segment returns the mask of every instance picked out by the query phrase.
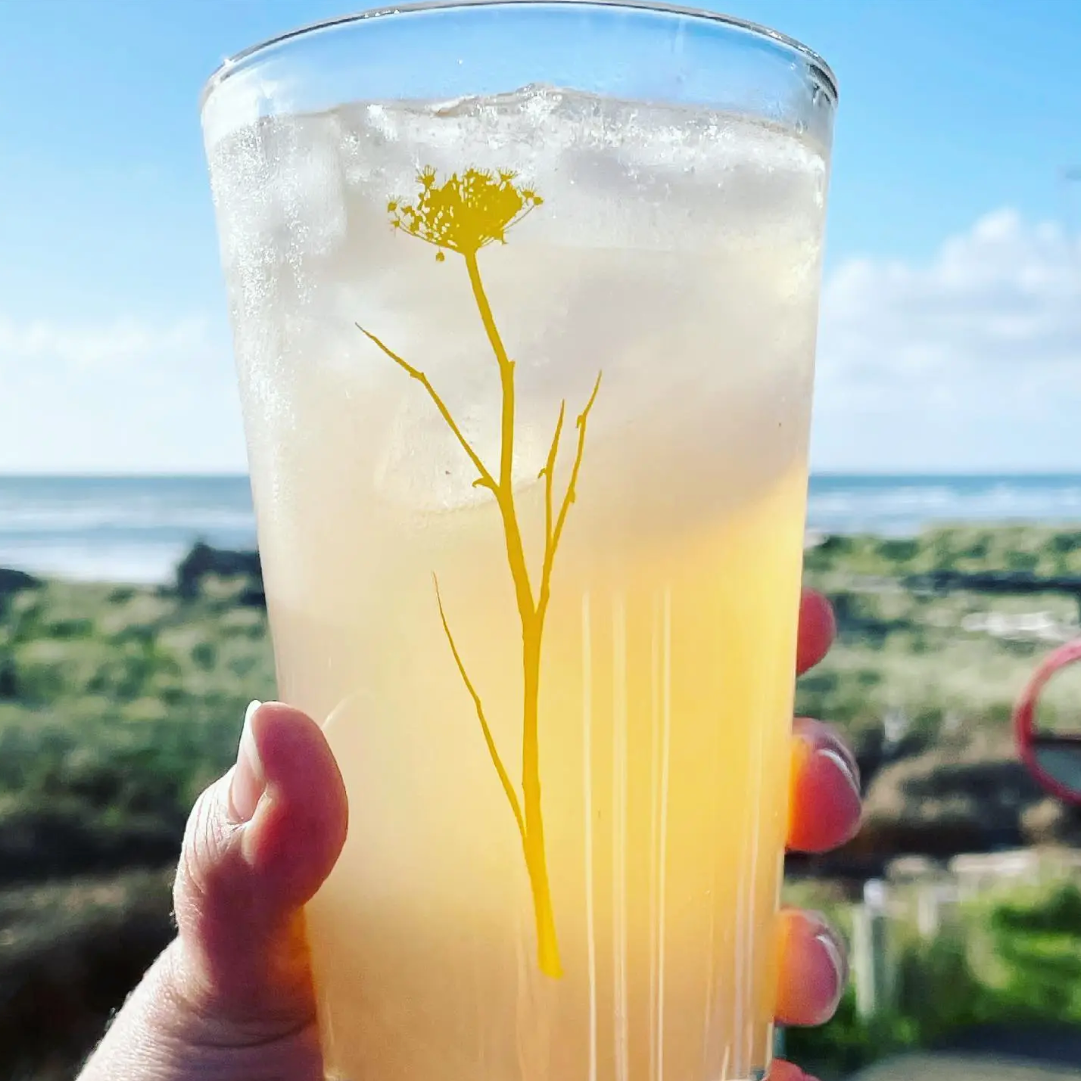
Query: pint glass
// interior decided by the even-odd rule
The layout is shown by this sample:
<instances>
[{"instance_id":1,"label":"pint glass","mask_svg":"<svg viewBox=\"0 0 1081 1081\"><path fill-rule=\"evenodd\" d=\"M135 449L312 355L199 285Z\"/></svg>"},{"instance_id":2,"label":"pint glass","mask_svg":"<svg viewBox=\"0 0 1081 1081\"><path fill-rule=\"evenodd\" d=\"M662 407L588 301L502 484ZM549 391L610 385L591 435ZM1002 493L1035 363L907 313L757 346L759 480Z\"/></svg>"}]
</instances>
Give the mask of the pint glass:
<instances>
[{"instance_id":1,"label":"pint glass","mask_svg":"<svg viewBox=\"0 0 1081 1081\"><path fill-rule=\"evenodd\" d=\"M373 1081L744 1081L768 1067L776 964L775 925L786 827L790 731L818 295L835 85L826 64L794 41L714 14L620 2L497 0L391 8L304 29L228 61L207 87L202 115L227 286L280 695L321 722L347 782L351 819L343 857L306 912L328 1076Z\"/></svg>"}]
</instances>

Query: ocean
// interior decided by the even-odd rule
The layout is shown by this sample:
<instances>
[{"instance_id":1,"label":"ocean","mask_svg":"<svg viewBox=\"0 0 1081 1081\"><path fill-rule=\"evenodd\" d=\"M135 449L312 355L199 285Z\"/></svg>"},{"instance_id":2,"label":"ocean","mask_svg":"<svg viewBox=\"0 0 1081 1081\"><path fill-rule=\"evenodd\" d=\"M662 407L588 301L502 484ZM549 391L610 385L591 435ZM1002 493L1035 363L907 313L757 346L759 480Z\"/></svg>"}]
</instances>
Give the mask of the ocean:
<instances>
[{"instance_id":1,"label":"ocean","mask_svg":"<svg viewBox=\"0 0 1081 1081\"><path fill-rule=\"evenodd\" d=\"M197 539L226 548L249 548L255 545L255 525L247 476L178 476L174 477L0 477L0 566L83 580L156 583L168 580L180 559ZM970 522L1081 525L1081 475L969 476L858 476L822 475L811 478L807 529L813 533L870 533L895 536L912 535L933 524Z\"/></svg>"}]
</instances>

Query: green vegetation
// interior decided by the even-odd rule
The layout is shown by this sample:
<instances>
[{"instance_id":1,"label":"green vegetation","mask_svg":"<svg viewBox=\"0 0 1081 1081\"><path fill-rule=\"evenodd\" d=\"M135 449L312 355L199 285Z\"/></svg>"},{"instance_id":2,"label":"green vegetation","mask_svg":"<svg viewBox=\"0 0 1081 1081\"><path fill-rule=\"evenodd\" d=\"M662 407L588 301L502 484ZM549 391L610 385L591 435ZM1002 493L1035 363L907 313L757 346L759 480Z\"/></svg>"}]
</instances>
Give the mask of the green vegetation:
<instances>
[{"instance_id":1,"label":"green vegetation","mask_svg":"<svg viewBox=\"0 0 1081 1081\"><path fill-rule=\"evenodd\" d=\"M273 696L274 676L265 612L250 600L250 579L207 575L191 598L162 589L51 582L0 597L0 857L11 850L6 836L15 820L55 829L62 819L80 836L93 835L99 848L112 838L115 859L123 860L120 834L145 847L153 837L176 838L195 794L231 762L244 705L252 698ZM914 594L895 584L906 576L941 569L984 571L1019 562L1041 574L1081 574L1081 534L1030 529L960 530L934 532L917 541L836 538L807 553L807 580L832 596L841 628L838 643L823 665L799 681L798 711L837 721L862 741L878 739L884 715L901 710L927 738L945 727L1001 726L1033 665L1054 643L966 629L965 618L990 611L1005 616L1042 610L1066 629L1076 620L1076 603L1069 595L999 596L957 592L939 596ZM0 858L0 875L13 876L15 864Z\"/></svg>"},{"instance_id":2,"label":"green vegetation","mask_svg":"<svg viewBox=\"0 0 1081 1081\"><path fill-rule=\"evenodd\" d=\"M0 1078L64 1079L99 1037L108 1018L171 936L169 886L187 814L197 793L232 762L245 706L252 697L273 698L273 668L265 611L250 604L250 579L204 576L196 596L186 599L169 590L49 582L0 597Z\"/></svg>"},{"instance_id":3,"label":"green vegetation","mask_svg":"<svg viewBox=\"0 0 1081 1081\"><path fill-rule=\"evenodd\" d=\"M236 603L247 582L207 578L199 597L186 601L167 591L53 582L0 599L0 881L170 862L195 795L232 761L245 705L253 697L273 697L274 678L265 611Z\"/></svg>"},{"instance_id":4,"label":"green vegetation","mask_svg":"<svg viewBox=\"0 0 1081 1081\"><path fill-rule=\"evenodd\" d=\"M1081 891L1075 883L1062 881L1035 888L1018 889L966 905L955 922L928 941L913 934L901 937L898 1003L893 1011L865 1022L858 1019L853 991L847 993L834 1021L820 1030L788 1030L786 1052L825 1081L832 1081L887 1055L905 1050L945 1046L959 1033L976 1030L987 1033L1076 1028L1081 1025Z\"/></svg>"},{"instance_id":5,"label":"green vegetation","mask_svg":"<svg viewBox=\"0 0 1081 1081\"><path fill-rule=\"evenodd\" d=\"M977 573L1011 571L1049 577L1081 576L1081 533L1015 527L941 529L914 540L835 537L806 554L806 581L832 597L840 630L839 642L823 664L799 682L797 711L830 719L847 727L858 741L874 740L889 713L903 713L914 732L927 740L952 727L990 726L1001 729L1008 721L1015 699L1040 658L1054 647L1053 633L1072 638L1078 631L1078 598L1068 593L993 594L962 591L940 593L904 588L911 579L937 572ZM1064 677L1050 686L1040 723L1065 723L1069 720L1081 727L1081 683Z\"/></svg>"},{"instance_id":6,"label":"green vegetation","mask_svg":"<svg viewBox=\"0 0 1081 1081\"><path fill-rule=\"evenodd\" d=\"M189 808L197 793L232 762L246 703L274 696L272 655L258 583L244 573L225 577L208 572L183 591L52 582L16 588L0 574L0 1004L0 1077L65 1077L168 934L168 879ZM909 735L872 783L865 847L876 853L900 837L920 851L921 837L965 845L984 835L957 827L961 795L977 821L1001 816L1013 824L1039 794L1023 792L1007 743L994 759L972 749L975 732L1000 740L1016 694L1057 636L1077 634L1078 600L1069 592L1023 595L917 590L910 578L937 571L998 572L1081 577L1081 532L966 528L929 533L917 540L833 539L807 553L807 580L835 600L841 636L828 660L799 682L798 710L844 724L869 760L883 744L883 718L904 715ZM1037 1019L1081 1024L1081 895L1065 890L966 909L963 924L929 943L913 937L903 945L901 1004L896 1014L868 1026L857 1020L853 997L846 998L836 1022L820 1031L790 1031L789 1051L828 1078L892 1049L925 1045L962 1026ZM839 884L804 879L790 886L791 899L848 920L847 896ZM1060 724L1081 701L1081 666L1051 684ZM1014 770L1010 797L987 809L1005 790L1002 770Z\"/></svg>"}]
</instances>

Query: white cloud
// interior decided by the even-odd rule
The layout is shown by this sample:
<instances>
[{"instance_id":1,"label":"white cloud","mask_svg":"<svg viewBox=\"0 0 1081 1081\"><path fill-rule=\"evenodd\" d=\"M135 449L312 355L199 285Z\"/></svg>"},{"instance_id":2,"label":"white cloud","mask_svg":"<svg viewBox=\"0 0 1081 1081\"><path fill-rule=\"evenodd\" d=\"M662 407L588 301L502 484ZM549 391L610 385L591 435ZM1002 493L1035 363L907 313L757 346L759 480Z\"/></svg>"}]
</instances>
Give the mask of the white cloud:
<instances>
[{"instance_id":1,"label":"white cloud","mask_svg":"<svg viewBox=\"0 0 1081 1081\"><path fill-rule=\"evenodd\" d=\"M225 329L199 316L156 322L127 317L80 325L66 325L58 321L22 321L0 314L0 472L84 472L213 471L244 468L245 459L236 382Z\"/></svg>"},{"instance_id":2,"label":"white cloud","mask_svg":"<svg viewBox=\"0 0 1081 1081\"><path fill-rule=\"evenodd\" d=\"M1081 426L1075 423L1081 403L1081 244L1054 224L1031 224L1011 210L1000 210L979 220L968 232L946 241L926 265L868 259L851 260L838 268L824 285L820 339L815 463L826 468L964 469L969 468L1050 468L1081 465Z\"/></svg>"},{"instance_id":3,"label":"white cloud","mask_svg":"<svg viewBox=\"0 0 1081 1081\"><path fill-rule=\"evenodd\" d=\"M1055 225L1032 223L1005 209L979 220L969 231L947 240L926 263L863 259L843 263L826 281L823 296L813 462L816 468L842 470L1081 469L1081 244ZM233 367L225 327L196 316L157 321L123 316L81 325L23 319L0 312L0 470L114 470L243 468L245 458Z\"/></svg>"},{"instance_id":4,"label":"white cloud","mask_svg":"<svg viewBox=\"0 0 1081 1081\"><path fill-rule=\"evenodd\" d=\"M207 347L207 325L204 319L188 318L159 326L126 316L104 324L73 326L42 320L21 323L13 318L0 314L0 364L12 365L23 362L43 362L84 369L111 369L152 359L173 358Z\"/></svg>"}]
</instances>

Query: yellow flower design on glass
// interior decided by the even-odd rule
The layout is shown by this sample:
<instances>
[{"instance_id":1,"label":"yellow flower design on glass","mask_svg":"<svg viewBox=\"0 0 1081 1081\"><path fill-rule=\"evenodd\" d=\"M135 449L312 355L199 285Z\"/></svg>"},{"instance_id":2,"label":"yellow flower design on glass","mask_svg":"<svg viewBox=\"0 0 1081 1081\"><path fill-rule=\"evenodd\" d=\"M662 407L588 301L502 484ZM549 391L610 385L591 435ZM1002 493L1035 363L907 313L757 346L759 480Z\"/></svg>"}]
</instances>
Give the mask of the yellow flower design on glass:
<instances>
[{"instance_id":1,"label":"yellow flower design on glass","mask_svg":"<svg viewBox=\"0 0 1081 1081\"><path fill-rule=\"evenodd\" d=\"M437 247L436 260L444 263L447 250L463 256L482 326L495 358L501 390L499 465L490 469L476 452L424 371L401 357L374 334L358 324L363 334L403 371L420 384L476 470L475 486L491 491L499 511L521 627L523 687L522 696L523 742L520 797L495 743L481 697L455 641L436 579L434 584L439 618L454 662L475 709L485 743L510 808L521 842L533 899L539 967L547 976L559 977L562 972L546 859L539 764L539 717L541 650L556 553L573 503L584 452L587 422L600 386L599 373L590 396L576 421L577 439L567 485L561 497L555 497L555 475L567 404L561 403L545 465L538 474L545 490L545 529L542 562L536 588L527 563L513 487L515 428L515 362L509 357L491 309L479 269L478 252L492 243L506 244L506 232L544 201L534 190L516 184L516 172L468 169L439 183L435 169L425 167L416 178L420 189L413 202L393 198L386 204L392 228Z\"/></svg>"},{"instance_id":2,"label":"yellow flower design on glass","mask_svg":"<svg viewBox=\"0 0 1081 1081\"><path fill-rule=\"evenodd\" d=\"M437 184L436 170L427 167L418 176L420 191L414 202L391 200L387 206L392 226L437 247L437 260L444 261L446 249L465 255L474 255L483 247L495 242L505 243L505 232L543 201L533 190L515 185L515 172L469 169L460 174L453 174L441 184Z\"/></svg>"}]
</instances>

